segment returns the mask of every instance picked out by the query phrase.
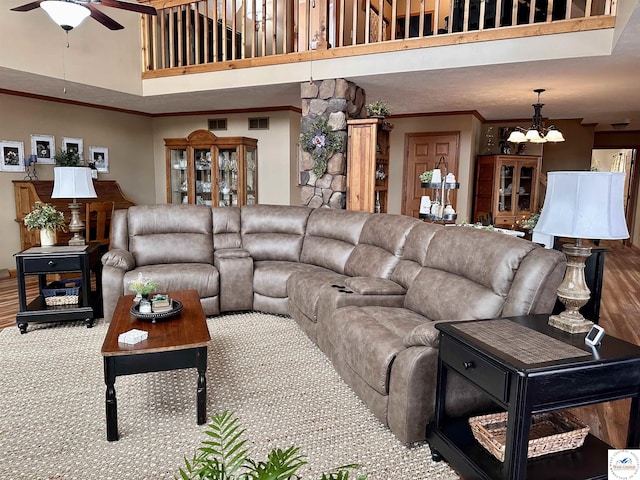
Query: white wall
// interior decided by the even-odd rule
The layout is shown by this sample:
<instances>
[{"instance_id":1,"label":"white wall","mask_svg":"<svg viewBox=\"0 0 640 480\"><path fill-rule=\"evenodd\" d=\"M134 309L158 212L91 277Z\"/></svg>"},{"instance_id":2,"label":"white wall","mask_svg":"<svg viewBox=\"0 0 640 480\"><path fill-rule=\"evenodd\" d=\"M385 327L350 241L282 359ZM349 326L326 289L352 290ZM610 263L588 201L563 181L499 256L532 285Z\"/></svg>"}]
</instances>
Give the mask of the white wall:
<instances>
[{"instance_id":1,"label":"white wall","mask_svg":"<svg viewBox=\"0 0 640 480\"><path fill-rule=\"evenodd\" d=\"M54 135L57 149L62 146L62 137L83 138L85 158L89 153L89 146L107 147L109 151L110 172L98 175L100 179L117 180L126 197L137 203L149 203L153 201L155 194L151 128L151 118L143 116L9 95L0 94L0 129L2 139L23 142L25 155L31 155L30 134ZM20 250L18 225L15 221L15 200L12 180L23 180L25 172L0 172L0 268L16 269L12 255ZM39 180L53 180L53 165L41 165L36 166Z\"/></svg>"}]
</instances>

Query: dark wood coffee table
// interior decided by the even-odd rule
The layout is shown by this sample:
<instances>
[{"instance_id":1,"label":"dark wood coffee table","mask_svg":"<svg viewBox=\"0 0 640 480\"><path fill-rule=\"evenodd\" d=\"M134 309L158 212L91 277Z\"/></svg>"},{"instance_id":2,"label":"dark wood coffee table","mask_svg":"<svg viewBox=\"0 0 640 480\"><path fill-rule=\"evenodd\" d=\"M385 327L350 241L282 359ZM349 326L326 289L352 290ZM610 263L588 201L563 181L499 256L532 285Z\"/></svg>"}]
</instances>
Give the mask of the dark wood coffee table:
<instances>
[{"instance_id":1,"label":"dark wood coffee table","mask_svg":"<svg viewBox=\"0 0 640 480\"><path fill-rule=\"evenodd\" d=\"M104 372L106 387L106 406L107 440L112 441L118 440L116 391L114 387L116 376L188 368L197 368L198 373L197 386L197 424L204 424L206 420L206 391L207 345L211 341L204 313L197 292L193 290L169 292L171 298L179 300L183 305L183 309L178 317L153 323L139 320L130 314L133 295L121 296L116 307L101 351L104 358ZM133 329L148 331L148 339L133 345L118 343L118 335Z\"/></svg>"}]
</instances>

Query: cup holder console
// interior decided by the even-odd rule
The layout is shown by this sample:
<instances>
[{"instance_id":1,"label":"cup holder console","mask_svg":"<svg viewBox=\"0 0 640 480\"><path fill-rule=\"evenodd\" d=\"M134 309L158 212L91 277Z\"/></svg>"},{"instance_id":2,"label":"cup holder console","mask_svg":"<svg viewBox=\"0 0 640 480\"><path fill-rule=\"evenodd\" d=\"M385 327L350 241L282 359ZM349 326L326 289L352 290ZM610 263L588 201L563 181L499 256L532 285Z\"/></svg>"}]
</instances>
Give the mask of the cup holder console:
<instances>
[{"instance_id":1,"label":"cup holder console","mask_svg":"<svg viewBox=\"0 0 640 480\"><path fill-rule=\"evenodd\" d=\"M331 286L332 288L336 288L339 292L349 294L355 293L351 290L348 290L344 285L332 284Z\"/></svg>"}]
</instances>

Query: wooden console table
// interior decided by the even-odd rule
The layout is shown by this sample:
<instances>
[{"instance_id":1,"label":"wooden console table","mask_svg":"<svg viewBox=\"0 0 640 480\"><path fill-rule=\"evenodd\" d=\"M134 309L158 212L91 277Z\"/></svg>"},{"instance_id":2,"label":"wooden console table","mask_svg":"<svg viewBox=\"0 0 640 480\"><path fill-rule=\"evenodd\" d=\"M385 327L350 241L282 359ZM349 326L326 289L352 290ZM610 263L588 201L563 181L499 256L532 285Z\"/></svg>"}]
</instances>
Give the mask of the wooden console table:
<instances>
[{"instance_id":1,"label":"wooden console table","mask_svg":"<svg viewBox=\"0 0 640 480\"><path fill-rule=\"evenodd\" d=\"M570 334L547 325L548 315L533 315L503 319L440 323L435 326L441 333L435 419L427 428L427 438L435 461L443 457L466 479L509 480L532 479L607 479L608 449L613 448L589 433L583 446L576 450L547 455L528 460L527 453L531 416L535 414L632 397L628 427L627 448L638 448L640 440L640 347L607 335L597 349L584 344L584 334ZM489 395L499 408L508 412L505 461L501 463L479 444L473 436L467 418L448 418L445 413L447 375L451 369Z\"/></svg>"}]
</instances>

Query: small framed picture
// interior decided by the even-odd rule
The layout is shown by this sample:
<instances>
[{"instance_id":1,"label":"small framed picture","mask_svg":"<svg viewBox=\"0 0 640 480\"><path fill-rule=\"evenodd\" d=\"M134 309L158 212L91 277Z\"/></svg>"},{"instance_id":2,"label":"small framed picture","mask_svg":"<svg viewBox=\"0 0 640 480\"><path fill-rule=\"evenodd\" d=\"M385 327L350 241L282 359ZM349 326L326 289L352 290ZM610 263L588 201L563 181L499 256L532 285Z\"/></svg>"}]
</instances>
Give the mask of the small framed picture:
<instances>
[{"instance_id":1,"label":"small framed picture","mask_svg":"<svg viewBox=\"0 0 640 480\"><path fill-rule=\"evenodd\" d=\"M83 151L83 139L76 138L62 137L62 150L69 152L74 152L78 154L82 163L84 158Z\"/></svg>"},{"instance_id":2,"label":"small framed picture","mask_svg":"<svg viewBox=\"0 0 640 480\"><path fill-rule=\"evenodd\" d=\"M25 172L24 155L24 146L23 142L11 141L0 141L0 153L1 157L0 166L0 170L12 172Z\"/></svg>"},{"instance_id":3,"label":"small framed picture","mask_svg":"<svg viewBox=\"0 0 640 480\"><path fill-rule=\"evenodd\" d=\"M89 147L90 152L89 161L89 166L93 165L99 173L108 173L109 169L108 148L104 147Z\"/></svg>"},{"instance_id":4,"label":"small framed picture","mask_svg":"<svg viewBox=\"0 0 640 480\"><path fill-rule=\"evenodd\" d=\"M31 134L31 148L32 154L36 155L38 164L55 164L54 156L56 152L55 147L55 137L52 135L47 135Z\"/></svg>"}]
</instances>

